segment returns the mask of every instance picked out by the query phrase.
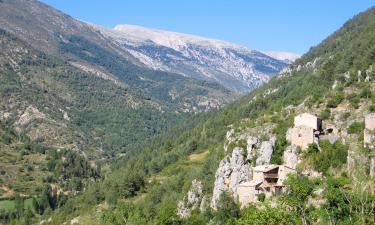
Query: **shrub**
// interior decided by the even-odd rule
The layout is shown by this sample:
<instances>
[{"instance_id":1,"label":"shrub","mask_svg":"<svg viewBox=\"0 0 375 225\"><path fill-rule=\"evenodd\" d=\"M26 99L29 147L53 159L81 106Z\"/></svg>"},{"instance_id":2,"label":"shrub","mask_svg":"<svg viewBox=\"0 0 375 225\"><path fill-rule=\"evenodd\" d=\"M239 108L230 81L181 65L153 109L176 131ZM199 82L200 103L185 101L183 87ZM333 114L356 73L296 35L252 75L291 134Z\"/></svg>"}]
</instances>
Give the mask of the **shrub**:
<instances>
[{"instance_id":1,"label":"shrub","mask_svg":"<svg viewBox=\"0 0 375 225\"><path fill-rule=\"evenodd\" d=\"M351 114L349 112L345 112L342 116L342 119L345 120L349 118Z\"/></svg>"},{"instance_id":2,"label":"shrub","mask_svg":"<svg viewBox=\"0 0 375 225\"><path fill-rule=\"evenodd\" d=\"M364 127L364 123L358 122L354 122L349 126L348 131L348 133L351 134L359 134L363 131Z\"/></svg>"},{"instance_id":3,"label":"shrub","mask_svg":"<svg viewBox=\"0 0 375 225\"><path fill-rule=\"evenodd\" d=\"M310 162L311 162L314 169L325 174L327 173L327 172L330 167L337 168L338 168L345 163L346 163L348 151L348 146L345 145L339 142L332 144L328 141L324 140L320 142L321 151L316 151L314 146L310 144L309 148L312 152L309 154L307 156Z\"/></svg>"},{"instance_id":4,"label":"shrub","mask_svg":"<svg viewBox=\"0 0 375 225\"><path fill-rule=\"evenodd\" d=\"M336 93L327 103L327 107L330 108L335 108L343 101L344 97L343 93L339 92L340 93Z\"/></svg>"},{"instance_id":5,"label":"shrub","mask_svg":"<svg viewBox=\"0 0 375 225\"><path fill-rule=\"evenodd\" d=\"M326 120L330 118L331 113L329 109L325 109L325 110L321 112L320 117L321 119Z\"/></svg>"},{"instance_id":6,"label":"shrub","mask_svg":"<svg viewBox=\"0 0 375 225\"><path fill-rule=\"evenodd\" d=\"M357 94L353 93L355 94L350 94L347 98L353 108L357 109L359 106L360 101L360 97Z\"/></svg>"},{"instance_id":7,"label":"shrub","mask_svg":"<svg viewBox=\"0 0 375 225\"><path fill-rule=\"evenodd\" d=\"M311 143L308 147L307 152L311 154L319 152L318 146L314 143L312 145Z\"/></svg>"},{"instance_id":8,"label":"shrub","mask_svg":"<svg viewBox=\"0 0 375 225\"><path fill-rule=\"evenodd\" d=\"M258 201L263 202L264 202L265 198L265 194L264 193L260 193L257 197Z\"/></svg>"},{"instance_id":9,"label":"shrub","mask_svg":"<svg viewBox=\"0 0 375 225\"><path fill-rule=\"evenodd\" d=\"M371 89L370 91L369 87L364 87L366 88L363 88L360 94L360 97L363 98L370 98L372 94Z\"/></svg>"}]
</instances>

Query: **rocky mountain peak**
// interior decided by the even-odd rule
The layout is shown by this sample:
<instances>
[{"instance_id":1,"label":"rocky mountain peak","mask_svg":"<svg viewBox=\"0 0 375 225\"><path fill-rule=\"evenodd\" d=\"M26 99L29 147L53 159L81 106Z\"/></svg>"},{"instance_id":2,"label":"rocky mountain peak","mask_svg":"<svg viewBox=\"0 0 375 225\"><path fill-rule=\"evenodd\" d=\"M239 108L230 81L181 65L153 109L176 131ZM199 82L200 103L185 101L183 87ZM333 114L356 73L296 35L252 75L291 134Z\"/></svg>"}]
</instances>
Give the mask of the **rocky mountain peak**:
<instances>
[{"instance_id":1,"label":"rocky mountain peak","mask_svg":"<svg viewBox=\"0 0 375 225\"><path fill-rule=\"evenodd\" d=\"M289 64L283 60L276 59L264 53L234 44L229 42L201 37L193 35L148 28L134 25L118 25L113 29L108 29L100 26L92 25L93 29L97 30L105 36L115 41L122 48L131 54L146 66L155 69L181 74L181 75L198 79L217 82L229 89L239 92L247 92L256 88L269 81L271 77L277 74Z\"/></svg>"}]
</instances>

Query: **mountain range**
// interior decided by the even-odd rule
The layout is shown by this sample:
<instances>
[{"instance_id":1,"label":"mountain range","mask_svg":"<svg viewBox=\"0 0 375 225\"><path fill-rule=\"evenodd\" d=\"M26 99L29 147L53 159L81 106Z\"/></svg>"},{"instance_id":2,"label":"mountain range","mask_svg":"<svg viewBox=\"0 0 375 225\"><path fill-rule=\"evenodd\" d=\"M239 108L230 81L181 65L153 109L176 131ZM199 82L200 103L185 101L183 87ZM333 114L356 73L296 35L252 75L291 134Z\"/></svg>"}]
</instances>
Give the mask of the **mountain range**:
<instances>
[{"instance_id":1,"label":"mountain range","mask_svg":"<svg viewBox=\"0 0 375 225\"><path fill-rule=\"evenodd\" d=\"M12 97L1 102L2 120L21 133L41 142L52 143L56 146L74 148L85 151L89 148L92 153L125 151L126 147L135 142L160 132L177 121L195 113L219 108L239 97L241 92L246 92L265 83L274 75L288 65L283 61L272 58L258 51L251 50L227 42L134 26L123 25L111 30L77 20L47 5L34 0L2 0L0 4L0 18L2 41L0 57L2 68L2 76L8 75L6 85L13 85ZM63 126L69 127L71 135L67 134ZM2 95L9 95L8 89L3 89ZM24 116L28 117L27 123L20 122ZM59 136L50 136L54 132Z\"/></svg>"},{"instance_id":2,"label":"mountain range","mask_svg":"<svg viewBox=\"0 0 375 225\"><path fill-rule=\"evenodd\" d=\"M338 30L300 57L292 53L256 51L223 41L129 25L120 25L110 29L77 20L47 5L34 0L0 0L0 223L21 224L100 224L108 225L137 224L219 224L261 224L278 225L301 224L374 224L375 176L374 131L363 118L375 118L375 73L373 67L375 60L375 8L371 8L348 21ZM298 114L316 118L318 130L304 125L296 127L293 121ZM291 139L303 137L294 130L306 131L310 145L303 147L294 145ZM252 203L244 207L239 205L239 196L250 199L245 193L253 192ZM295 172L281 177L281 171L287 167ZM245 194L240 192L238 186L244 187Z\"/></svg>"},{"instance_id":3,"label":"mountain range","mask_svg":"<svg viewBox=\"0 0 375 225\"><path fill-rule=\"evenodd\" d=\"M111 39L121 47L126 50L145 65L150 68L170 72L181 74L185 76L203 80L214 81L233 91L242 92L248 92L256 88L269 81L270 78L275 75L298 57L298 55L291 53L274 52L264 53L237 45L228 42L179 33L153 29L132 25L118 25L113 29L107 29L99 26L91 25L95 29L105 36Z\"/></svg>"}]
</instances>

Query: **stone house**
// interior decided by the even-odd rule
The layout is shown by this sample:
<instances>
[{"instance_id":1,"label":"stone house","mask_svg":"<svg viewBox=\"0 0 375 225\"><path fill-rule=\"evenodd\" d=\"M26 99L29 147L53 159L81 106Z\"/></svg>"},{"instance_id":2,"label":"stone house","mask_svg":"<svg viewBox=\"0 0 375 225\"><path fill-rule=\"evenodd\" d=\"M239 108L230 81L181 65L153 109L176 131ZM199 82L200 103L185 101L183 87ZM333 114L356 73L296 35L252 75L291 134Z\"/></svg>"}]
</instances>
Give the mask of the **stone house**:
<instances>
[{"instance_id":1,"label":"stone house","mask_svg":"<svg viewBox=\"0 0 375 225\"><path fill-rule=\"evenodd\" d=\"M294 127L292 128L290 141L291 139L291 144L294 145L298 146L305 150L307 149L309 145L313 143L317 143L320 133L322 130L322 120L315 116L308 113L304 113L299 115L294 118Z\"/></svg>"},{"instance_id":2,"label":"stone house","mask_svg":"<svg viewBox=\"0 0 375 225\"><path fill-rule=\"evenodd\" d=\"M252 181L245 182L240 184L237 189L238 198L240 203L241 203L241 207L244 207L252 203L257 201L257 196L261 193L260 190L260 185L261 185L263 181L261 180L250 180Z\"/></svg>"},{"instance_id":3,"label":"stone house","mask_svg":"<svg viewBox=\"0 0 375 225\"><path fill-rule=\"evenodd\" d=\"M299 115L297 115L294 119L294 126L296 127L301 126L305 126L313 128L315 130L322 130L322 120L316 116L308 113L303 113Z\"/></svg>"},{"instance_id":4,"label":"stone house","mask_svg":"<svg viewBox=\"0 0 375 225\"><path fill-rule=\"evenodd\" d=\"M240 184L237 189L237 194L242 207L244 207L251 203L256 202L260 193L264 193L267 198L271 197L273 195L278 195L282 194L285 188L283 183L287 177L288 174L297 172L295 170L286 166L282 165L266 165L264 166L258 166L253 168L253 180L246 182Z\"/></svg>"}]
</instances>

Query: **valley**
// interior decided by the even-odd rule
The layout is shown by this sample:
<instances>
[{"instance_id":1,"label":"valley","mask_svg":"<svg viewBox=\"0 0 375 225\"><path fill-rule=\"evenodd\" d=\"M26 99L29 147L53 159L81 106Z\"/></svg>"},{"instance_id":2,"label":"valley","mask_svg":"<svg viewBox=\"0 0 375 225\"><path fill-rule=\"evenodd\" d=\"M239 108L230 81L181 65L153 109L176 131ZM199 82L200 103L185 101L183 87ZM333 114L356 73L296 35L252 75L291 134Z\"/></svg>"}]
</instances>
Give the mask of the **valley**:
<instances>
[{"instance_id":1,"label":"valley","mask_svg":"<svg viewBox=\"0 0 375 225\"><path fill-rule=\"evenodd\" d=\"M375 224L375 68L375 8L371 8L355 16L320 43L301 56L292 53L254 50L224 41L133 25L119 25L112 29L75 19L37 0L0 0L0 224L161 224L238 224L277 225L306 224Z\"/></svg>"}]
</instances>

